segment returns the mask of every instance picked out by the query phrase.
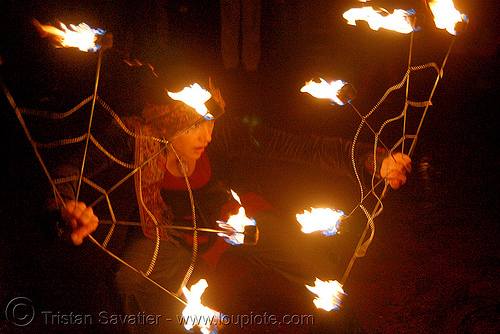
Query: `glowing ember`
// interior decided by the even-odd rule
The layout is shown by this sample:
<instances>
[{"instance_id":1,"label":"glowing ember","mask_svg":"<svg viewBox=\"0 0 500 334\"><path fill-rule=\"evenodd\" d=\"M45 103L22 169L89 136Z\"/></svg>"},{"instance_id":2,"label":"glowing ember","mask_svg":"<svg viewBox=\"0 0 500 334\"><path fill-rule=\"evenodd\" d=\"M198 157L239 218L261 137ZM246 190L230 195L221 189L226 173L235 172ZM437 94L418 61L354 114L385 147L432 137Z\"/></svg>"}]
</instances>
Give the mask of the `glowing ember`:
<instances>
[{"instance_id":1,"label":"glowing ember","mask_svg":"<svg viewBox=\"0 0 500 334\"><path fill-rule=\"evenodd\" d=\"M342 285L337 281L322 281L316 278L315 282L315 286L310 286L306 285L307 289L308 289L318 296L314 299L314 303L318 309L319 308L323 309L326 311L330 311L334 309L339 309L343 296L346 295L342 288Z\"/></svg>"},{"instance_id":2,"label":"glowing ember","mask_svg":"<svg viewBox=\"0 0 500 334\"><path fill-rule=\"evenodd\" d=\"M324 80L325 79L320 78L320 82L319 83L312 80L308 82L302 87L300 91L303 92L308 93L314 97L319 98L325 98L329 99L339 105L345 105L340 99L338 95L341 89L346 83L340 80L333 81L329 83Z\"/></svg>"},{"instance_id":3,"label":"glowing ember","mask_svg":"<svg viewBox=\"0 0 500 334\"><path fill-rule=\"evenodd\" d=\"M435 0L429 2L428 5L434 16L434 20L437 28L440 29L446 29L451 35L456 35L455 27L457 23L462 22L467 22L467 18L465 14L462 14L457 10L455 8L452 0Z\"/></svg>"},{"instance_id":4,"label":"glowing ember","mask_svg":"<svg viewBox=\"0 0 500 334\"><path fill-rule=\"evenodd\" d=\"M199 282L191 286L191 290L190 290L183 286L183 292L187 300L187 304L182 313L183 321L185 322L184 326L186 330L190 331L195 327L199 328L200 332L204 334L208 334L217 333L216 324L222 315L218 312L211 309L205 306L201 303L201 296L208 286L208 284L205 279L201 279Z\"/></svg>"},{"instance_id":5,"label":"glowing ember","mask_svg":"<svg viewBox=\"0 0 500 334\"><path fill-rule=\"evenodd\" d=\"M199 84L195 83L189 87L185 87L182 91L178 92L179 93L168 92L168 94L172 99L181 101L195 109L197 113L204 117L208 119L212 119L213 117L209 112L208 114L208 109L205 104L211 97L211 93L204 89Z\"/></svg>"},{"instance_id":6,"label":"glowing ember","mask_svg":"<svg viewBox=\"0 0 500 334\"><path fill-rule=\"evenodd\" d=\"M323 234L327 236L335 235L337 232L341 222L340 218L344 216L344 212L340 211L335 211L329 208L311 208L311 212L305 210L303 214L296 214L297 221L302 225L302 231L307 234L312 233L318 231L322 231L322 235Z\"/></svg>"},{"instance_id":7,"label":"glowing ember","mask_svg":"<svg viewBox=\"0 0 500 334\"><path fill-rule=\"evenodd\" d=\"M50 25L43 25L39 22L35 20L34 22L35 26L39 29L43 37L47 36L55 41L59 47L66 47L64 48L76 47L82 51L89 52L94 52L100 49L101 45L96 45L95 43L99 35L102 35L106 32L100 28L94 29L85 23L81 23L77 26L70 24L69 30L66 25L62 23L60 23L62 30Z\"/></svg>"},{"instance_id":8,"label":"glowing ember","mask_svg":"<svg viewBox=\"0 0 500 334\"><path fill-rule=\"evenodd\" d=\"M367 7L357 8L353 8L347 11L343 15L344 19L346 19L348 24L352 25L356 25L356 21L366 21L371 29L377 31L382 28L406 34L412 32L414 28L409 17L416 13L412 10L395 9L391 15L386 9L375 10L370 6Z\"/></svg>"},{"instance_id":9,"label":"glowing ember","mask_svg":"<svg viewBox=\"0 0 500 334\"><path fill-rule=\"evenodd\" d=\"M218 235L224 238L226 242L235 245L243 244L245 239L245 226L256 226L256 221L252 218L246 217L245 209L241 205L237 214L229 217L228 222L217 221L219 227L227 231L223 233L218 233ZM241 204L240 200L238 196L235 192L231 190L231 192L236 201Z\"/></svg>"}]
</instances>

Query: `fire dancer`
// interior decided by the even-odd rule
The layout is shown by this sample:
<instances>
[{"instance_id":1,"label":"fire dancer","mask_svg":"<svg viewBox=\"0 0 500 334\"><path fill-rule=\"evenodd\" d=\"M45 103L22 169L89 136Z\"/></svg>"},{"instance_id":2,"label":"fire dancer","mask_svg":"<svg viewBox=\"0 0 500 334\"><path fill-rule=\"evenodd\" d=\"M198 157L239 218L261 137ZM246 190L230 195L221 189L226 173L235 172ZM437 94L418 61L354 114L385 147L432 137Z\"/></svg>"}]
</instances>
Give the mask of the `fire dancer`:
<instances>
[{"instance_id":1,"label":"fire dancer","mask_svg":"<svg viewBox=\"0 0 500 334\"><path fill-rule=\"evenodd\" d=\"M288 232L290 225L259 195L236 188L248 216L254 218L260 231L260 237L256 245L243 245L231 246L214 233L198 233L194 236L193 231L175 230L167 226L193 226L193 212L198 228L216 228L216 220L227 221L230 216L237 214L240 204L233 199L226 185L233 186L222 170L230 170L232 158L258 151L277 158L291 161L298 158L276 143L300 144L305 154L300 158L312 164L324 164L333 169L351 169L349 142L338 138L328 139L328 151L315 142L270 129L252 131L252 137L238 130L230 136L237 124L211 119L202 121L189 128L199 117L194 109L181 102L157 105L149 104L144 108L141 118L131 119L129 123L134 125L135 133L141 135L135 138L134 152L137 165L162 148L162 143L152 140L146 136L169 139L176 138L165 151L155 156L135 177L135 194L138 205L142 230L131 228L122 259L171 291L177 292L192 265L193 246L197 248L198 257L195 268L216 268L219 258L225 254L236 255L274 271L288 279L303 284L312 284L316 277L332 275L337 264L327 252L320 252L306 242L307 237L301 233ZM124 303L125 312L132 315L140 312L157 315L172 311L177 302L128 267L123 266L117 271L116 282ZM92 208L85 203L69 200L62 212L62 217L71 228L71 241L79 246L89 234L96 230L99 220ZM411 171L411 160L407 155L395 154L381 162L380 176L387 179L392 188L398 188L406 182L406 174ZM147 327L148 331L155 330L173 332L172 328L162 328L177 325L176 320L164 321L162 326ZM359 162L364 164L371 151L359 153ZM194 209L191 205L190 190L192 190ZM215 122L222 126L214 132ZM157 236L161 240L157 249Z\"/></svg>"}]
</instances>

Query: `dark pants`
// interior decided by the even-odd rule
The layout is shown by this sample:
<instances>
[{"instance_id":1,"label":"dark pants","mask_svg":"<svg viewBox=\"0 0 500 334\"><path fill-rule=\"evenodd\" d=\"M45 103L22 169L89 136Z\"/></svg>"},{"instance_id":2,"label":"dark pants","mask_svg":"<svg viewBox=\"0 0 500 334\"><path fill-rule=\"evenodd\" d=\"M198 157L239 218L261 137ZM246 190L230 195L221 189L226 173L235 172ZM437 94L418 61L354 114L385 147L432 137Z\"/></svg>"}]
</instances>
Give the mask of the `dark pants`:
<instances>
[{"instance_id":1,"label":"dark pants","mask_svg":"<svg viewBox=\"0 0 500 334\"><path fill-rule=\"evenodd\" d=\"M254 216L259 228L259 242L255 245L243 245L231 246L223 257L234 259L240 258L247 263L252 263L277 273L294 283L313 285L315 278L328 279L334 279L337 273L338 259L329 249L321 249L322 244L317 242L314 238L301 232L296 228L292 228L290 222L286 223L276 215L274 211L263 211ZM141 312L153 316L161 315L159 324L136 326L131 326L131 330L162 333L185 332L184 328L178 324L184 305L132 270L124 266L117 273L117 284L123 299L126 314L137 314ZM154 269L149 277L170 291L177 292L191 260L191 251L179 245L169 242L161 242L158 256ZM144 238L137 238L125 251L124 260L141 271L146 272L150 263L155 246L155 240ZM206 271L198 275L194 275L190 281L188 287L197 282L199 277L205 275L209 284L212 273ZM224 298L231 298L230 288ZM230 277L224 284L228 285ZM264 279L261 284L267 284ZM217 283L222 281L214 279Z\"/></svg>"}]
</instances>

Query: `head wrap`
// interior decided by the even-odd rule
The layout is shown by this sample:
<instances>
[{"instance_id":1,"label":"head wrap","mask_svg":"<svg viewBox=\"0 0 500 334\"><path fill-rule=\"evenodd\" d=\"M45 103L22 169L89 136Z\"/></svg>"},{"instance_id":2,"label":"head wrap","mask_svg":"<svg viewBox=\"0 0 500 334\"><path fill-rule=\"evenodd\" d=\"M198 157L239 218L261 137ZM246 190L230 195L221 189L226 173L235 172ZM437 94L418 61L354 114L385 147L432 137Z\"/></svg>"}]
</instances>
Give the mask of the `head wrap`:
<instances>
[{"instance_id":1,"label":"head wrap","mask_svg":"<svg viewBox=\"0 0 500 334\"><path fill-rule=\"evenodd\" d=\"M144 125L150 128L154 135L168 140L172 137L179 131L185 129L201 117L194 109L182 102L173 102L173 103L157 105L147 103L142 112L142 116L144 121Z\"/></svg>"}]
</instances>

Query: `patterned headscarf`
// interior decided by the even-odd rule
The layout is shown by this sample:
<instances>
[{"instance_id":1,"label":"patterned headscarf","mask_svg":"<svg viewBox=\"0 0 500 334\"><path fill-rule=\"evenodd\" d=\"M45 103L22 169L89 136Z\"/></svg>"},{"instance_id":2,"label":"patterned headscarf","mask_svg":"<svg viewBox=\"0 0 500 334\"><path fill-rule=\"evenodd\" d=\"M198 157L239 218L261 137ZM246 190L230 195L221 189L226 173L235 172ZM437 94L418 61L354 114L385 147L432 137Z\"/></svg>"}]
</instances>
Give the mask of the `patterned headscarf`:
<instances>
[{"instance_id":1,"label":"patterned headscarf","mask_svg":"<svg viewBox=\"0 0 500 334\"><path fill-rule=\"evenodd\" d=\"M186 128L200 118L200 115L192 108L182 102L174 102L176 103L157 105L148 103L142 111L142 116L144 120L144 125L150 128L154 135L161 138L169 139L174 136L177 132Z\"/></svg>"},{"instance_id":2,"label":"patterned headscarf","mask_svg":"<svg viewBox=\"0 0 500 334\"><path fill-rule=\"evenodd\" d=\"M153 136L169 140L179 131L187 128L201 117L194 109L182 102L172 100L167 104L147 104L142 111L142 121L135 124L136 132L144 136L137 137L135 141L135 163L140 166L144 161L149 160L135 176L136 193L139 200L139 210L144 234L150 238L156 238L158 234L162 240L174 240L171 236L180 234L174 230L162 227L172 224L173 214L169 205L163 201L160 192L165 171L166 159L166 154L155 155L162 147L162 143L146 137ZM213 87L210 79L212 102L218 105L218 112L213 111L217 117L223 114L225 105L219 90Z\"/></svg>"}]
</instances>

